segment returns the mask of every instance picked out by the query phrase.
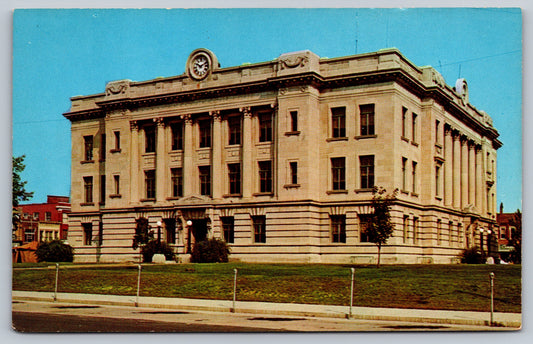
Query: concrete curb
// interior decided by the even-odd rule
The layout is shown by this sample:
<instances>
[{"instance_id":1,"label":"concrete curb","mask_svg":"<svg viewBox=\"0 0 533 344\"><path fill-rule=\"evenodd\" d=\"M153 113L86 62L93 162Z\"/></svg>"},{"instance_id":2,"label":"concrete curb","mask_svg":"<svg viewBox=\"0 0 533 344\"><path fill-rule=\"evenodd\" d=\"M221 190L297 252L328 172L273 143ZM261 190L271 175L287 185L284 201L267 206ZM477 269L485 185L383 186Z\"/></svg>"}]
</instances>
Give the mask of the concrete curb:
<instances>
[{"instance_id":1,"label":"concrete curb","mask_svg":"<svg viewBox=\"0 0 533 344\"><path fill-rule=\"evenodd\" d=\"M352 317L348 316L349 306L298 304L238 301L235 304L235 312L247 314L262 314L311 317L346 318L365 320L379 320L464 325L490 326L490 312L480 312L388 308L352 307ZM141 296L138 300L134 296L65 293L57 293L56 302L122 306L188 310L222 312L233 312L233 301L223 300L215 300L151 297ZM505 327L512 329L521 329L521 313L494 313L494 326ZM12 300L20 300L54 302L54 293L46 292L12 291Z\"/></svg>"}]
</instances>

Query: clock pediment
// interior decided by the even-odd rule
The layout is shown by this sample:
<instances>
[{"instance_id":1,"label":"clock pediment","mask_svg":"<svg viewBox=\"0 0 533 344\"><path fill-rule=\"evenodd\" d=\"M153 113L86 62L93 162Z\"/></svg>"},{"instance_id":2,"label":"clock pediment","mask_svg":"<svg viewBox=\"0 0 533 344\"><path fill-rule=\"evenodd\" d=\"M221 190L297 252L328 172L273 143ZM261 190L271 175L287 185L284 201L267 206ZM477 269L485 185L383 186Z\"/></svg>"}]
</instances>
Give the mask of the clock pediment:
<instances>
[{"instance_id":1,"label":"clock pediment","mask_svg":"<svg viewBox=\"0 0 533 344\"><path fill-rule=\"evenodd\" d=\"M219 67L218 61L215 55L208 49L201 48L193 51L190 55L187 61L186 66L186 71L188 76L192 79L198 81L202 81L208 78L212 73L215 69Z\"/></svg>"}]
</instances>

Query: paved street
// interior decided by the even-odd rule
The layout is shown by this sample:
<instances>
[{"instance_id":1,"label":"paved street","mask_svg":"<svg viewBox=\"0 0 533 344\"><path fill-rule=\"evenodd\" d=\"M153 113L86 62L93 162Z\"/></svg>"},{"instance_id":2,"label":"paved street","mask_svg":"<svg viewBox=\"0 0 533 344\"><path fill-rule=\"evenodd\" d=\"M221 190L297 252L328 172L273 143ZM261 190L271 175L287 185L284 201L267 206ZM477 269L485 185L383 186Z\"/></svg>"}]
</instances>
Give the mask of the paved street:
<instances>
[{"instance_id":1,"label":"paved street","mask_svg":"<svg viewBox=\"0 0 533 344\"><path fill-rule=\"evenodd\" d=\"M13 326L17 331L26 332L276 332L280 331L287 332L318 332L340 331L344 332L359 331L482 331L499 329L482 326L438 324L427 324L404 322L336 319L309 317L302 317L238 314L215 312L208 312L169 310L158 308L141 308L117 306L90 305L28 301L13 301Z\"/></svg>"}]
</instances>

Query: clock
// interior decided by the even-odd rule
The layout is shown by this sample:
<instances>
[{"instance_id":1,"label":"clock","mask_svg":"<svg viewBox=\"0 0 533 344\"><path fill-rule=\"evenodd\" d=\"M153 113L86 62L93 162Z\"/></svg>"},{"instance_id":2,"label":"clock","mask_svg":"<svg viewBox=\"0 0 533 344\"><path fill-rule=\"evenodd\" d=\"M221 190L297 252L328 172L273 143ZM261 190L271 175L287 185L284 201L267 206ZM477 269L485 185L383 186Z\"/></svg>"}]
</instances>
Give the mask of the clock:
<instances>
[{"instance_id":1,"label":"clock","mask_svg":"<svg viewBox=\"0 0 533 344\"><path fill-rule=\"evenodd\" d=\"M209 74L212 68L212 62L211 58L209 54L203 51L199 51L192 55L189 61L188 71L190 76L194 79L198 80L202 80L206 78Z\"/></svg>"}]
</instances>

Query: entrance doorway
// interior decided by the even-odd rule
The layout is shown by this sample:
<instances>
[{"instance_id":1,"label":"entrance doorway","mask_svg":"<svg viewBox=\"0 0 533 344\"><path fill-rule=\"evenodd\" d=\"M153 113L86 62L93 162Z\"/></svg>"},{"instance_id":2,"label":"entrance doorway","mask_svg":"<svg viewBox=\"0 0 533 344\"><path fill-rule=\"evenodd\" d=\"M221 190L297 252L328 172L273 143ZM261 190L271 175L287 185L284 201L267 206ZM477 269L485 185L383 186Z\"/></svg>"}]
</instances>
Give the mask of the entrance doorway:
<instances>
[{"instance_id":1,"label":"entrance doorway","mask_svg":"<svg viewBox=\"0 0 533 344\"><path fill-rule=\"evenodd\" d=\"M195 242L199 242L207 240L207 234L208 230L207 225L208 219L195 219L191 221L193 223L188 229L187 253L192 253L192 246Z\"/></svg>"}]
</instances>

